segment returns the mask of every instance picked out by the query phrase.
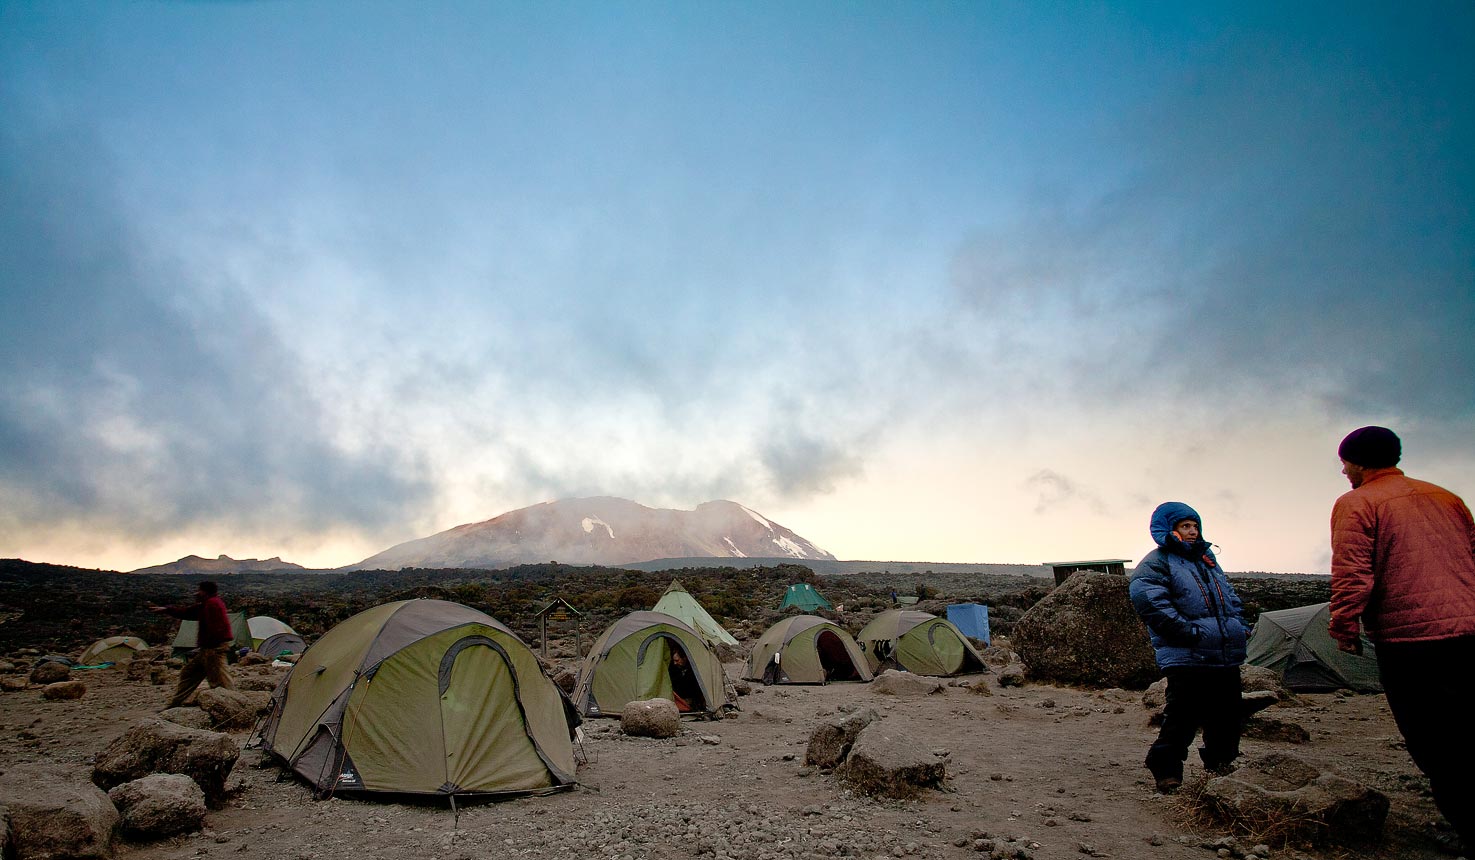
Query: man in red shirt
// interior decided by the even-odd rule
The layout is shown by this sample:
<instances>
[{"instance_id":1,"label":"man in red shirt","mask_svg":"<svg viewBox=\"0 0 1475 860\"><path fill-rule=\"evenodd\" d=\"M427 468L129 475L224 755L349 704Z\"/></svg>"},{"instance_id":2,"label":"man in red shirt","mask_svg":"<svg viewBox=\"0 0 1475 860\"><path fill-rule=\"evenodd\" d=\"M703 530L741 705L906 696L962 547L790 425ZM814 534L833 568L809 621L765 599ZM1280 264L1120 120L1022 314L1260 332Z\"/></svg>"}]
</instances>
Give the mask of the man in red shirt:
<instances>
[{"instance_id":1,"label":"man in red shirt","mask_svg":"<svg viewBox=\"0 0 1475 860\"><path fill-rule=\"evenodd\" d=\"M208 680L209 686L230 689L234 686L226 666L227 657L234 641L234 635L226 605L219 595L216 583L208 580L198 584L195 603L170 606L149 605L150 610L182 620L195 620L198 625L197 645L182 668L176 689L166 708L181 707L194 692L202 680Z\"/></svg>"},{"instance_id":2,"label":"man in red shirt","mask_svg":"<svg viewBox=\"0 0 1475 860\"><path fill-rule=\"evenodd\" d=\"M1460 497L1434 484L1409 478L1396 465L1401 457L1401 442L1391 429L1366 426L1350 433L1338 448L1344 471L1353 489L1338 499L1332 513L1332 583L1330 633L1342 651L1361 653L1359 621L1376 647L1380 674L1389 705L1415 764L1428 776L1435 802L1468 850L1475 849L1475 739L1468 726L1473 702L1469 668L1475 664L1475 521Z\"/></svg>"}]
</instances>

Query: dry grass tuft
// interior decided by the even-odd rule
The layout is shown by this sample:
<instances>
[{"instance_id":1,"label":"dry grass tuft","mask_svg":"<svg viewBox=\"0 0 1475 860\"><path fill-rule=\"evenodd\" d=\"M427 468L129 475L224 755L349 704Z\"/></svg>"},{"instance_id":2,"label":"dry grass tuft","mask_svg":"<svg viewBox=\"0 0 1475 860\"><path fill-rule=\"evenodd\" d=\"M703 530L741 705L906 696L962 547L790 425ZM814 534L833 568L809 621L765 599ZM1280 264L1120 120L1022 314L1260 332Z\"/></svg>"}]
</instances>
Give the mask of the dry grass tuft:
<instances>
[{"instance_id":1,"label":"dry grass tuft","mask_svg":"<svg viewBox=\"0 0 1475 860\"><path fill-rule=\"evenodd\" d=\"M1326 845L1329 834L1326 824L1320 817L1310 813L1298 814L1281 804L1266 802L1250 802L1231 807L1215 802L1206 795L1205 788L1211 775L1202 775L1182 785L1175 798L1176 816L1182 825L1195 830L1225 830L1243 842L1262 843L1276 849L1304 849Z\"/></svg>"}]
</instances>

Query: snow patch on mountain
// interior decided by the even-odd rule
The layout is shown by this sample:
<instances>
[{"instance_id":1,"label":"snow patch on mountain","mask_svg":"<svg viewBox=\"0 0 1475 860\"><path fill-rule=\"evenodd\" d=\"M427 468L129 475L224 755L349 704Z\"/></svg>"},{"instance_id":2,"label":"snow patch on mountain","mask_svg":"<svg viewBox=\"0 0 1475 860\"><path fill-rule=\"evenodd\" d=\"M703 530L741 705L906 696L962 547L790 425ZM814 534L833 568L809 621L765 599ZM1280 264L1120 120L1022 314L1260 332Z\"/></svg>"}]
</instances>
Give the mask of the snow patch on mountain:
<instances>
[{"instance_id":1,"label":"snow patch on mountain","mask_svg":"<svg viewBox=\"0 0 1475 860\"><path fill-rule=\"evenodd\" d=\"M731 550L733 557L744 558L748 557L746 553L739 549L730 537L724 537L723 540Z\"/></svg>"},{"instance_id":2,"label":"snow patch on mountain","mask_svg":"<svg viewBox=\"0 0 1475 860\"><path fill-rule=\"evenodd\" d=\"M740 505L738 506L752 518L770 531L774 530L773 524L762 516L754 511L744 506Z\"/></svg>"},{"instance_id":3,"label":"snow patch on mountain","mask_svg":"<svg viewBox=\"0 0 1475 860\"><path fill-rule=\"evenodd\" d=\"M780 535L771 541L776 545L786 554L796 558L807 558L808 555L804 549L788 537Z\"/></svg>"},{"instance_id":4,"label":"snow patch on mountain","mask_svg":"<svg viewBox=\"0 0 1475 860\"><path fill-rule=\"evenodd\" d=\"M612 527L597 517L585 517L582 521L582 527L585 533L591 533L596 526L601 526L606 529L610 538L614 539L615 535Z\"/></svg>"}]
</instances>

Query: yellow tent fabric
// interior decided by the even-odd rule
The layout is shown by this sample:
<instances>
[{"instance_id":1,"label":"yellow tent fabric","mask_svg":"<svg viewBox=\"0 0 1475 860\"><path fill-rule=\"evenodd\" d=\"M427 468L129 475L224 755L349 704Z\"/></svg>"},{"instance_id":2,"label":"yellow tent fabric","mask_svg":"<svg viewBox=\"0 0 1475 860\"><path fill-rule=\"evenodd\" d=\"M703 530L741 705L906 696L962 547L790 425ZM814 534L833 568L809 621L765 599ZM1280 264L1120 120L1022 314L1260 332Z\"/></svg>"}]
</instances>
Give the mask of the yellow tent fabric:
<instances>
[{"instance_id":1,"label":"yellow tent fabric","mask_svg":"<svg viewBox=\"0 0 1475 860\"><path fill-rule=\"evenodd\" d=\"M570 732L577 721L561 692L543 672L532 650L499 621L468 607L440 600L410 600L376 606L337 625L306 651L273 695L272 709L262 730L262 747L284 760L322 794L345 790L448 795L487 795L546 792L572 786L576 769Z\"/></svg>"}]
</instances>

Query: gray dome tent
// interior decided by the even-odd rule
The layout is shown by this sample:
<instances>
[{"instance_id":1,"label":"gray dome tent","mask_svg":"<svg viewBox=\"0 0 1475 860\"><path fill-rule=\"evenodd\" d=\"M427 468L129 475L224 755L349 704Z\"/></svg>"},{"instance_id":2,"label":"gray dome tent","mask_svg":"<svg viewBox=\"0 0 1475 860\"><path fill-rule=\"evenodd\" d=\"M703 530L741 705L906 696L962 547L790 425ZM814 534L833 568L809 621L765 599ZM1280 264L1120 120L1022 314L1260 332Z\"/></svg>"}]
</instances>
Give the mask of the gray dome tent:
<instances>
[{"instance_id":1,"label":"gray dome tent","mask_svg":"<svg viewBox=\"0 0 1475 860\"><path fill-rule=\"evenodd\" d=\"M1382 692L1373 643L1363 636L1363 657L1340 651L1328 632L1329 602L1311 605L1261 613L1248 643L1247 663L1281 672L1288 689L1305 691L1326 691L1348 688L1361 692Z\"/></svg>"}]
</instances>

